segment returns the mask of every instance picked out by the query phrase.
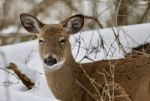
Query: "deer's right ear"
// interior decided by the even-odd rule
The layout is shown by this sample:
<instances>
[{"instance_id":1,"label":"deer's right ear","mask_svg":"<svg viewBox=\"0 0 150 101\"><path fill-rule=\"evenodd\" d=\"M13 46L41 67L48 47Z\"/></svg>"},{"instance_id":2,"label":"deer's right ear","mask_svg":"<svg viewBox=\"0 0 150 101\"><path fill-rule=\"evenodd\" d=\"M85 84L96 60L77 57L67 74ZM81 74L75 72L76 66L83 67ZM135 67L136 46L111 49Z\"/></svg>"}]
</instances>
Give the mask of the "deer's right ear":
<instances>
[{"instance_id":1,"label":"deer's right ear","mask_svg":"<svg viewBox=\"0 0 150 101\"><path fill-rule=\"evenodd\" d=\"M20 19L23 26L26 30L32 33L36 33L36 34L40 32L41 28L45 25L36 18L28 14L23 13L23 14L20 15Z\"/></svg>"},{"instance_id":2,"label":"deer's right ear","mask_svg":"<svg viewBox=\"0 0 150 101\"><path fill-rule=\"evenodd\" d=\"M74 34L80 31L83 26L84 22L84 16L79 14L75 15L66 20L62 22L63 27L64 25L65 30L71 34Z\"/></svg>"}]
</instances>

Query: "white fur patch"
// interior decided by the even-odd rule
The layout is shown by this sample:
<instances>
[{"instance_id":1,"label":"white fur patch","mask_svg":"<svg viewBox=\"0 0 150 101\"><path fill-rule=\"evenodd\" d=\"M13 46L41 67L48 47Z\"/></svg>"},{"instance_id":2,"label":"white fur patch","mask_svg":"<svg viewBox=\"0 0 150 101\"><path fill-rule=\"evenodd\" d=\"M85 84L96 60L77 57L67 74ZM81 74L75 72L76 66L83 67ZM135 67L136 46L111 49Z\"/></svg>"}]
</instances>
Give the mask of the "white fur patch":
<instances>
[{"instance_id":1,"label":"white fur patch","mask_svg":"<svg viewBox=\"0 0 150 101\"><path fill-rule=\"evenodd\" d=\"M54 71L58 70L62 67L66 60L62 60L60 61L56 64L55 64L52 66L48 66L48 65L44 63L45 71L46 72L50 71Z\"/></svg>"}]
</instances>

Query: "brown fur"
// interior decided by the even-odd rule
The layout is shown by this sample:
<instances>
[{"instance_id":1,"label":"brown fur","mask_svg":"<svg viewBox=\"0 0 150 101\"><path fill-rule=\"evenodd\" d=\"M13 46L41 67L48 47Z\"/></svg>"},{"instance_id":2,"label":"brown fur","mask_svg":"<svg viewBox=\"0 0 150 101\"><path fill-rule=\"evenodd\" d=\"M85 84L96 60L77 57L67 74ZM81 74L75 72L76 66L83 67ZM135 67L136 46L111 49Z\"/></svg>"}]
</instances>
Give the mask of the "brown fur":
<instances>
[{"instance_id":1,"label":"brown fur","mask_svg":"<svg viewBox=\"0 0 150 101\"><path fill-rule=\"evenodd\" d=\"M116 82L122 86L129 97L133 101L149 101L150 97L150 90L149 86L150 82L150 58L143 57L141 58L137 58L133 59L129 58L109 61L110 60L97 61L97 62L82 64L83 68L89 76L91 78L95 80L95 82L102 86L103 85L105 84L104 80L105 81L103 76L98 73L99 72L104 73L108 79L108 81L112 81L112 78L109 78L105 71L109 72L110 74L110 64L108 63L113 62L111 63L117 62L117 63L114 69L115 81ZM98 95L98 94L94 88L90 81L80 67L80 65L75 62L71 61L66 61L69 63L64 65L61 69L55 72L50 72L46 73L46 75L49 86L56 97L64 101L96 101L76 82L78 81L93 94ZM121 99L122 100L117 100L117 99L114 101L123 101L123 99L127 99L126 96L119 99ZM98 86L97 89L99 89L99 92L103 92L102 91ZM131 101L129 100L124 100L127 101Z\"/></svg>"},{"instance_id":2,"label":"brown fur","mask_svg":"<svg viewBox=\"0 0 150 101\"><path fill-rule=\"evenodd\" d=\"M47 80L49 86L56 98L57 98L62 101L101 101L102 99L105 101L113 101L113 98L115 99L114 101L149 101L150 99L150 86L149 88L150 80L150 57L130 58L121 59L115 60L105 60L89 63L82 64L76 63L71 53L71 49L69 41L69 35L70 34L65 31L65 27L63 25L59 24L53 25L55 24L48 25L44 24L41 29L40 31L34 29L29 28L32 26L25 26L25 28L30 31L38 32L38 38L44 40L44 44L43 45L39 45L41 58L44 59L45 54L53 54L57 55L58 61L61 57L66 59L66 61L60 69L53 71L50 70L45 68L45 72ZM58 43L59 39L63 37L66 41L62 44ZM31 20L33 20L33 19L32 15L27 18L32 17ZM26 19L25 20L22 18L24 22ZM41 22L40 25L43 25ZM34 21L36 20L38 19L34 19Z\"/></svg>"}]
</instances>

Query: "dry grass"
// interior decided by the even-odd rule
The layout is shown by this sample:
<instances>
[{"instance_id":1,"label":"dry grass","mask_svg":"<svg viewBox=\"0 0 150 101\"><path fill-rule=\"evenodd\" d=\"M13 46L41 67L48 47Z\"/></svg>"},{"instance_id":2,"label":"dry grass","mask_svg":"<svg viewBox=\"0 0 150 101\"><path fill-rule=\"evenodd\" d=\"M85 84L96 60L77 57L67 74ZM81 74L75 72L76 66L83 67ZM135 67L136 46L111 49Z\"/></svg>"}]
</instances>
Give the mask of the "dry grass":
<instances>
[{"instance_id":1,"label":"dry grass","mask_svg":"<svg viewBox=\"0 0 150 101\"><path fill-rule=\"evenodd\" d=\"M96 82L94 78L90 77L83 68L81 64L80 66L86 76L89 80L93 87L96 93L97 94L94 94L88 90L89 89L85 87L78 81L77 80L78 85L84 89L94 100L95 98L95 101L132 101L128 94L127 94L125 90L121 85L116 82L115 81L114 74L114 70L118 61L115 63L111 63L111 60L109 63L110 67L109 70L110 68L109 72L105 71L105 70L102 72L96 72L100 75L98 76L102 76L104 79L104 84L102 84L102 85ZM108 77L112 79L111 80L109 79L108 81ZM101 91L99 89L100 87Z\"/></svg>"},{"instance_id":2,"label":"dry grass","mask_svg":"<svg viewBox=\"0 0 150 101\"><path fill-rule=\"evenodd\" d=\"M110 65L109 72L104 70L103 72L98 72L99 76L103 77L105 81L106 82L102 85L98 84L94 79L95 78L90 77L85 71L82 67L81 65L81 67L86 76L89 80L93 86L94 89L96 93L96 95L91 92L86 88L79 82L77 82L89 95L95 99L95 101L132 101L130 97L123 87L115 81L114 74L115 76L114 71L118 61L115 63L111 63L111 61L110 60L109 67ZM126 53L125 47L126 48L130 48L123 46L123 45L119 39L120 31L120 30L125 33L123 33L127 43L129 44L128 41L129 39L133 41L133 43L137 44L138 46L138 42L137 42L123 29L119 27L115 29L117 30L112 29L113 32L115 37L114 41L111 44L111 46L108 46L107 44L100 34L99 32L100 37L99 40L100 44L97 44L97 47L92 49L91 50L93 37L94 34L92 34L92 36L90 40L89 46L85 45L84 47L80 45L80 44L85 43L85 40L80 36L81 34L79 36L76 42L77 43L79 44L78 50L78 52L76 56L76 58L79 53L81 47L86 50L86 53L80 61L81 62L85 59L87 59L91 61L95 61L91 59L89 55L93 53L94 53L94 51L99 49L99 47L104 50L106 57L111 53L113 59L114 55L113 57L114 52L111 52L111 48L112 49L114 44L117 43L118 46L120 50L121 51L127 56L132 58L136 58L141 56L149 56L150 52L150 47L149 43L144 44L138 47L133 48L131 53ZM99 92L99 88L101 88L101 92ZM108 77L112 79L111 80L109 79L108 81ZM150 37L148 36L146 40L145 41ZM117 49L114 51L118 51ZM97 54L96 52L95 54Z\"/></svg>"}]
</instances>

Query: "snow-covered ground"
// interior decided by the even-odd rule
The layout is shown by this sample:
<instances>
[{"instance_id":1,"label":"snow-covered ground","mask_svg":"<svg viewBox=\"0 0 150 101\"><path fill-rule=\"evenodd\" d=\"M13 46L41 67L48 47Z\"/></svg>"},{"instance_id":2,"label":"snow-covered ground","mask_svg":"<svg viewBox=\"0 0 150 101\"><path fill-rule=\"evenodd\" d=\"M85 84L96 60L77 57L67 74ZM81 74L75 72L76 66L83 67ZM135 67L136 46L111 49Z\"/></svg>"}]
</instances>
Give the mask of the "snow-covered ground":
<instances>
[{"instance_id":1,"label":"snow-covered ground","mask_svg":"<svg viewBox=\"0 0 150 101\"><path fill-rule=\"evenodd\" d=\"M0 101L54 101L56 100L50 91L47 85L44 74L43 70L43 66L38 53L38 44L37 40L33 41L27 42L17 44L0 47L0 75L1 73L0 80ZM72 45L72 52L74 56L78 62L91 62L91 60L89 59L96 60L107 59L122 58L124 57L124 53L122 48L120 48L115 40L114 34L118 35L119 33L119 40L122 44L126 52L129 52L132 47L135 47L141 44L145 43L150 42L150 23L146 23L148 24L135 25L113 28L104 29L100 30L96 30L84 32L79 33L70 37L70 41ZM12 71L8 71L6 68L10 62L17 64L18 68L24 73L28 75L31 80L36 83L35 87L33 89L29 90L24 86L18 78L14 75ZM90 59L85 58L85 59L82 58L86 56L88 56ZM104 49L102 48L101 44L104 44ZM103 41L101 40L99 39L103 39Z\"/></svg>"}]
</instances>

